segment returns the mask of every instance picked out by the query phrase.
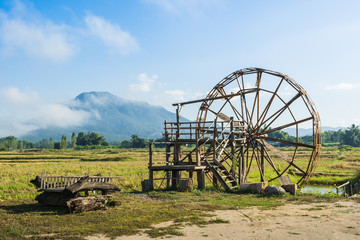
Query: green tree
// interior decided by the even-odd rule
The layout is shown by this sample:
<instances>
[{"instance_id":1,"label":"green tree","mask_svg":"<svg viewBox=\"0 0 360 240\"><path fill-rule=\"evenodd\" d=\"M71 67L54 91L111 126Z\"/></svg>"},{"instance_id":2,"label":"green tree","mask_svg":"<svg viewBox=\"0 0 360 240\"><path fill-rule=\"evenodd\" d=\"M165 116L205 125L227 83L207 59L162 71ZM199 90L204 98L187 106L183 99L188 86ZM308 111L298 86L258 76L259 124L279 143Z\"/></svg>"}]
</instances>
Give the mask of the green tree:
<instances>
[{"instance_id":1,"label":"green tree","mask_svg":"<svg viewBox=\"0 0 360 240\"><path fill-rule=\"evenodd\" d=\"M67 137L64 135L63 134L61 140L60 145L60 149L66 149L68 145Z\"/></svg>"},{"instance_id":2,"label":"green tree","mask_svg":"<svg viewBox=\"0 0 360 240\"><path fill-rule=\"evenodd\" d=\"M39 148L41 149L48 148L50 144L49 145L49 140L47 139L43 139L38 142L34 144L35 148Z\"/></svg>"},{"instance_id":3,"label":"green tree","mask_svg":"<svg viewBox=\"0 0 360 240\"><path fill-rule=\"evenodd\" d=\"M133 149L134 148L142 148L146 147L146 140L137 136L138 135L133 134L131 137L131 141Z\"/></svg>"},{"instance_id":4,"label":"green tree","mask_svg":"<svg viewBox=\"0 0 360 240\"><path fill-rule=\"evenodd\" d=\"M77 140L77 145L80 146L90 146L88 147L95 146L103 147L105 146L109 146L109 144L105 139L105 138L98 133L93 132L89 132L86 134L82 132L81 131L78 135Z\"/></svg>"},{"instance_id":5,"label":"green tree","mask_svg":"<svg viewBox=\"0 0 360 240\"><path fill-rule=\"evenodd\" d=\"M77 141L76 134L77 133L73 132L71 138L71 146L74 150L76 147L76 143Z\"/></svg>"},{"instance_id":6,"label":"green tree","mask_svg":"<svg viewBox=\"0 0 360 240\"><path fill-rule=\"evenodd\" d=\"M54 149L54 144L53 139L54 138L50 137L49 149Z\"/></svg>"},{"instance_id":7,"label":"green tree","mask_svg":"<svg viewBox=\"0 0 360 240\"><path fill-rule=\"evenodd\" d=\"M8 136L8 137L3 138L4 144L6 149L16 149L18 145L18 141L17 141L16 137L12 136Z\"/></svg>"},{"instance_id":8,"label":"green tree","mask_svg":"<svg viewBox=\"0 0 360 240\"><path fill-rule=\"evenodd\" d=\"M120 148L131 148L132 147L132 143L128 140L125 140L120 143Z\"/></svg>"},{"instance_id":9,"label":"green tree","mask_svg":"<svg viewBox=\"0 0 360 240\"><path fill-rule=\"evenodd\" d=\"M54 142L54 149L61 149L61 143L59 142Z\"/></svg>"},{"instance_id":10,"label":"green tree","mask_svg":"<svg viewBox=\"0 0 360 240\"><path fill-rule=\"evenodd\" d=\"M349 145L355 147L356 147L360 146L360 131L359 127L354 124L351 125L351 126L340 135L340 140L341 144Z\"/></svg>"},{"instance_id":11,"label":"green tree","mask_svg":"<svg viewBox=\"0 0 360 240\"><path fill-rule=\"evenodd\" d=\"M22 150L24 147L24 141L20 140L22 141L18 141L18 149Z\"/></svg>"}]
</instances>

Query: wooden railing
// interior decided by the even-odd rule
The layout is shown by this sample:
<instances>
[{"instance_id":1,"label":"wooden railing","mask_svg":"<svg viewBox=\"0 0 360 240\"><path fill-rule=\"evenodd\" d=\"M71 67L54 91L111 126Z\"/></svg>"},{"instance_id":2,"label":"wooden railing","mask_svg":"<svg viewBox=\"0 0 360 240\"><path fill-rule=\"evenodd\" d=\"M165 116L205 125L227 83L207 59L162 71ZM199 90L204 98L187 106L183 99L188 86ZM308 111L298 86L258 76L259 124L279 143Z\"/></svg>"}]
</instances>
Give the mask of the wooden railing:
<instances>
[{"instance_id":1,"label":"wooden railing","mask_svg":"<svg viewBox=\"0 0 360 240\"><path fill-rule=\"evenodd\" d=\"M352 186L350 181L349 181L345 182L345 183L341 185L336 188L337 194L339 194L339 191L342 187L344 195L352 196L353 195L353 191Z\"/></svg>"},{"instance_id":2,"label":"wooden railing","mask_svg":"<svg viewBox=\"0 0 360 240\"><path fill-rule=\"evenodd\" d=\"M232 132L231 129L231 122L225 121L220 121L214 122L216 121L194 122L165 122L165 133L167 133L170 140L174 140L178 137L182 139L197 139L200 137L205 138L214 136L214 132L219 134L219 138L220 137L224 138L234 132L235 138L240 136L244 131L244 126L242 121L236 120L232 120L235 128Z\"/></svg>"},{"instance_id":3,"label":"wooden railing","mask_svg":"<svg viewBox=\"0 0 360 240\"><path fill-rule=\"evenodd\" d=\"M47 189L60 189L65 188L77 182L82 178L85 176L66 176L68 175L62 176L52 176L42 175L44 176L40 176L41 182L40 190ZM108 183L112 184L114 178L118 178L120 177L104 176L89 176L88 178L88 182L93 182Z\"/></svg>"}]
</instances>

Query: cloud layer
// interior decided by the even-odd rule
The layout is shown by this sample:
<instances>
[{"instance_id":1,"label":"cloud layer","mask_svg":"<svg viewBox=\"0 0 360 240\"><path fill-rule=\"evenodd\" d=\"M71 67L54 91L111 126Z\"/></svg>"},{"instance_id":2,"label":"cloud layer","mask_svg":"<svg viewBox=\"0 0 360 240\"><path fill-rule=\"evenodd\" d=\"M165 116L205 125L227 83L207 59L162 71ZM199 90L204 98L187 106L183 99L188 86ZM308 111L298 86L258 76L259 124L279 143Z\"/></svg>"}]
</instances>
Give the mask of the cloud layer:
<instances>
[{"instance_id":1,"label":"cloud layer","mask_svg":"<svg viewBox=\"0 0 360 240\"><path fill-rule=\"evenodd\" d=\"M148 76L146 73L140 73L137 78L137 79L139 83L131 84L130 87L131 91L136 92L149 92L158 77L157 75Z\"/></svg>"},{"instance_id":2,"label":"cloud layer","mask_svg":"<svg viewBox=\"0 0 360 240\"><path fill-rule=\"evenodd\" d=\"M19 137L37 129L49 127L63 127L80 126L88 122L88 121L93 115L93 113L84 111L71 109L67 104L54 104L44 103L38 93L30 91L22 91L13 87L5 88L0 89L0 111L3 113L0 117L0 136L6 136L13 135Z\"/></svg>"},{"instance_id":3,"label":"cloud layer","mask_svg":"<svg viewBox=\"0 0 360 240\"><path fill-rule=\"evenodd\" d=\"M326 90L351 90L360 88L360 84L343 83L338 83L340 84L332 85L325 87Z\"/></svg>"},{"instance_id":4,"label":"cloud layer","mask_svg":"<svg viewBox=\"0 0 360 240\"><path fill-rule=\"evenodd\" d=\"M156 5L166 10L167 11L178 14L182 11L184 11L189 14L195 16L199 15L205 6L206 7L218 7L222 5L222 1L218 0L143 0L143 1L151 4Z\"/></svg>"},{"instance_id":5,"label":"cloud layer","mask_svg":"<svg viewBox=\"0 0 360 240\"><path fill-rule=\"evenodd\" d=\"M104 43L109 49L111 53L116 53L124 55L139 49L136 39L128 32L122 30L118 24L112 23L101 16L97 16L92 14L88 14L83 18L84 28L76 28L62 23L58 24L42 16L30 6L26 6L22 2L18 1L13 9L8 12L0 10L0 44L3 54L10 56L19 52L24 52L27 56L56 61L64 61L75 55L80 48L79 44L86 38L94 36Z\"/></svg>"},{"instance_id":6,"label":"cloud layer","mask_svg":"<svg viewBox=\"0 0 360 240\"><path fill-rule=\"evenodd\" d=\"M46 19L39 17L32 16L32 15L21 2L17 2L17 7L13 9L9 14L0 10L0 28L1 32L0 36L3 47L3 51L7 52L8 54L13 52L18 49L30 56L34 56L40 58L44 58L57 61L58 60L65 60L74 54L74 47L68 37L68 27L64 25L58 25Z\"/></svg>"},{"instance_id":7,"label":"cloud layer","mask_svg":"<svg viewBox=\"0 0 360 240\"><path fill-rule=\"evenodd\" d=\"M88 14L85 18L85 21L90 33L95 36L102 40L104 44L122 54L126 54L133 51L137 50L139 48L136 39L129 34L129 33L124 31L116 24L111 23L103 18L92 14Z\"/></svg>"}]
</instances>

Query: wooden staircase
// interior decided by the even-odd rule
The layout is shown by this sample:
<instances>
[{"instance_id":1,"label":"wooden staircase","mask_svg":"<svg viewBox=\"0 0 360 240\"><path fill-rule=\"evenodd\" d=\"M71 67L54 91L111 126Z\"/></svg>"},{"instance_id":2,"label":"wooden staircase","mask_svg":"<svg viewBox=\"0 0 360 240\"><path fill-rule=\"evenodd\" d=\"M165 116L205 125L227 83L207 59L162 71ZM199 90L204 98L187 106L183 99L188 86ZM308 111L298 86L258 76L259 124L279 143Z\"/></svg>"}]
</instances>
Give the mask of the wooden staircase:
<instances>
[{"instance_id":1,"label":"wooden staircase","mask_svg":"<svg viewBox=\"0 0 360 240\"><path fill-rule=\"evenodd\" d=\"M213 152L211 146L202 157L201 155L202 162L206 163L207 168L214 176L209 178L213 183L215 185L220 184L226 191L230 191L238 187L237 181L234 175L234 171L231 166L233 165L227 162L230 158L225 159L221 159L221 154L225 151L226 153L226 149L228 142L228 138L219 143L216 149L217 155L214 157ZM228 168L225 167L227 164Z\"/></svg>"},{"instance_id":2,"label":"wooden staircase","mask_svg":"<svg viewBox=\"0 0 360 240\"><path fill-rule=\"evenodd\" d=\"M227 169L223 164L214 159L213 161L204 160L208 168L213 174L213 175L216 180L226 191L230 191L238 187L236 179ZM214 184L216 184L214 180L212 179Z\"/></svg>"}]
</instances>

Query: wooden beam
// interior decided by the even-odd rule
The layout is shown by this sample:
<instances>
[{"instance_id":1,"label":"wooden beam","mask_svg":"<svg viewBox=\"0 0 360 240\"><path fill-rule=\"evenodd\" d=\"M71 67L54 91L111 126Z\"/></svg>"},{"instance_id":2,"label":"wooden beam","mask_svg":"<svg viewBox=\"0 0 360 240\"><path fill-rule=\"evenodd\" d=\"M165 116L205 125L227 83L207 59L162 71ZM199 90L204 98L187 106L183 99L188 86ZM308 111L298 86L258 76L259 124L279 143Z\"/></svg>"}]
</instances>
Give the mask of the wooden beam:
<instances>
[{"instance_id":1,"label":"wooden beam","mask_svg":"<svg viewBox=\"0 0 360 240\"><path fill-rule=\"evenodd\" d=\"M195 103L207 101L212 100L231 98L232 97L246 94L254 92L258 91L257 90L257 88L251 88L253 89L249 89L241 90L237 93L225 95L217 97L213 97L201 99L184 102L176 103L172 104L172 106L180 106Z\"/></svg>"}]
</instances>

